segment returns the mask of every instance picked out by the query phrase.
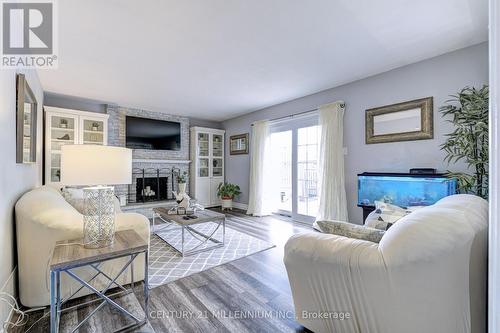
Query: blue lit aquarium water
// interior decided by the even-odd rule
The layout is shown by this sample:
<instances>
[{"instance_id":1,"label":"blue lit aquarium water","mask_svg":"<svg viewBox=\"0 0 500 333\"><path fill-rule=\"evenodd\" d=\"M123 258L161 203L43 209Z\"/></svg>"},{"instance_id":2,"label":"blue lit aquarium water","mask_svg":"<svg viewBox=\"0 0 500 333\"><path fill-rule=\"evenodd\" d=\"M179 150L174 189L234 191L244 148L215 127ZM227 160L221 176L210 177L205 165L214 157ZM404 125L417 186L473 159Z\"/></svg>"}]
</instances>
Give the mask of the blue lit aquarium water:
<instances>
[{"instance_id":1,"label":"blue lit aquarium water","mask_svg":"<svg viewBox=\"0 0 500 333\"><path fill-rule=\"evenodd\" d=\"M365 206L374 206L374 201L382 201L406 208L412 206L425 206L433 204L442 198L456 193L456 180L443 177L430 177L390 176L358 175L358 205Z\"/></svg>"}]
</instances>

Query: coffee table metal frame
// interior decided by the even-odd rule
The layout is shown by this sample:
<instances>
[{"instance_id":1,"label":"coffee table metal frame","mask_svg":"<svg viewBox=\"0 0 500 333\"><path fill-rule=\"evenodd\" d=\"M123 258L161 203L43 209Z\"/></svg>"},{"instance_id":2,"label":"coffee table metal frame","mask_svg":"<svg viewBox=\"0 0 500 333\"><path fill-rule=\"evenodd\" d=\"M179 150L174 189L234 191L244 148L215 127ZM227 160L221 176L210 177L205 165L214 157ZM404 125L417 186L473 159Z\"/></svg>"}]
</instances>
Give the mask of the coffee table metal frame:
<instances>
[{"instance_id":1,"label":"coffee table metal frame","mask_svg":"<svg viewBox=\"0 0 500 333\"><path fill-rule=\"evenodd\" d=\"M224 246L225 240L225 215L221 214L214 216L209 221L205 220L198 222L189 223L189 219L184 223L177 221L173 218L174 216L178 219L185 215L173 215L161 214L153 210L152 225L152 230L154 234L156 234L163 240L170 245L184 257ZM179 250L165 239L159 235L159 233L176 226L181 226L181 249ZM193 225L202 224L204 223L216 223L213 229L208 235L197 230L192 227ZM185 247L185 232L187 232L194 238L198 240L198 244L191 248L186 250ZM213 237L215 234L222 226L222 241ZM156 230L156 219L159 218L165 225ZM209 241L215 243L214 245L207 247L199 248ZM170 215L172 219L163 218ZM202 213L204 211L200 211L198 214Z\"/></svg>"},{"instance_id":2,"label":"coffee table metal frame","mask_svg":"<svg viewBox=\"0 0 500 333\"><path fill-rule=\"evenodd\" d=\"M148 272L148 247L146 249L115 255L102 260L98 259L81 263L71 263L62 267L50 269L50 333L58 333L61 314L66 311L76 308L101 300L103 301L72 329L72 332L76 332L86 322L100 309L107 304L134 320L134 322L114 332L125 331L144 325L148 320L148 301L149 295ZM144 278L144 285L143 289L144 295L144 318L140 319L120 305L115 302L111 297L127 294L134 293L134 288L133 261L143 252L145 257ZM87 288L99 297L98 298L81 304L62 309L62 305L84 288ZM104 262L125 257L130 257L113 279L99 268ZM70 295L62 299L61 290L61 273L65 273L81 284L79 288ZM86 266L93 268L96 272L90 279L86 281L74 273L72 270ZM127 288L116 281L130 266L131 278L130 288ZM110 281L106 287L101 290L97 289L90 284L97 276L102 276ZM121 290L110 295L106 295L107 291L112 288L118 288Z\"/></svg>"}]
</instances>

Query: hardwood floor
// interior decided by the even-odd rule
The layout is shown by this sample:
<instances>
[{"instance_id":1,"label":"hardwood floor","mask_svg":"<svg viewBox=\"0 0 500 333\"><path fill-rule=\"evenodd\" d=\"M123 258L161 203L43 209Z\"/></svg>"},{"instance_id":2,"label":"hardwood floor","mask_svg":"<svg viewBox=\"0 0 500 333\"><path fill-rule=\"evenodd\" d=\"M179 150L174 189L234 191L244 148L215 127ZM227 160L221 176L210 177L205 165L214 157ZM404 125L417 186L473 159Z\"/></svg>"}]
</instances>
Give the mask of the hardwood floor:
<instances>
[{"instance_id":1,"label":"hardwood floor","mask_svg":"<svg viewBox=\"0 0 500 333\"><path fill-rule=\"evenodd\" d=\"M289 219L275 216L259 218L246 216L242 212L234 211L227 223L229 227L275 244L276 247L172 282L150 290L149 324L133 332L310 332L294 320L294 308L285 268L283 262L283 248L290 235L311 230L309 226L289 221ZM80 332L109 332L129 322L109 307L104 307L104 311L99 311L89 323L83 326ZM65 327L73 326L95 307L95 303L79 309L66 312L61 319L61 332ZM130 294L118 298L117 302L133 308L139 317L141 300ZM11 332L23 332L44 315L44 310L30 314L26 324L21 328L17 328ZM32 327L29 332L48 332L48 317L46 316ZM72 303L82 302L81 298ZM142 298L138 290L138 298Z\"/></svg>"}]
</instances>

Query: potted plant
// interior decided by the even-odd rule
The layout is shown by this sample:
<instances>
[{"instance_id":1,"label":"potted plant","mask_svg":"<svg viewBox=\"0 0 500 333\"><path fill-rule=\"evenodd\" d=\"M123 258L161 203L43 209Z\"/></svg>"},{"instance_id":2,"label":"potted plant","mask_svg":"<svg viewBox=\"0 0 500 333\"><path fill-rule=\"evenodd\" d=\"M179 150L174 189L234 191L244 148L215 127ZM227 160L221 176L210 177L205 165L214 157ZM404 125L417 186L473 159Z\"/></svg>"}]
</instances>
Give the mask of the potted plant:
<instances>
[{"instance_id":1,"label":"potted plant","mask_svg":"<svg viewBox=\"0 0 500 333\"><path fill-rule=\"evenodd\" d=\"M448 176L456 179L459 191L463 193L471 193L487 199L488 197L488 112L489 108L488 103L489 95L488 86L486 85L479 89L467 87L463 89L440 109L443 116L451 116L450 122L455 126L454 131L446 135L447 137L446 141L441 145L441 149L446 153L445 161L449 163L457 162L461 160L465 162L469 168L470 173L458 172L447 172Z\"/></svg>"},{"instance_id":2,"label":"potted plant","mask_svg":"<svg viewBox=\"0 0 500 333\"><path fill-rule=\"evenodd\" d=\"M232 211L232 202L235 197L241 194L240 188L238 185L229 183L220 183L218 186L217 196L221 198L222 202L222 209L231 209Z\"/></svg>"},{"instance_id":3,"label":"potted plant","mask_svg":"<svg viewBox=\"0 0 500 333\"><path fill-rule=\"evenodd\" d=\"M187 176L187 172L185 170L183 173L178 175L177 178L179 193L185 193L186 189Z\"/></svg>"}]
</instances>

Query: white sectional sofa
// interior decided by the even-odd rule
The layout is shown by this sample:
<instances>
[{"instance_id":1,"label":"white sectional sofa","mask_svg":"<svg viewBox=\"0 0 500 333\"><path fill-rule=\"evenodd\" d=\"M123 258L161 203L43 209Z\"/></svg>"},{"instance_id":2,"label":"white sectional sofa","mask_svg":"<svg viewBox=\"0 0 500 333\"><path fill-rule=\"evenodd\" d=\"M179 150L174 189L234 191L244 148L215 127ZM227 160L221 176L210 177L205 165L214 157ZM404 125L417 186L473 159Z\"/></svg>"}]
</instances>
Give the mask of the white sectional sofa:
<instances>
[{"instance_id":1,"label":"white sectional sofa","mask_svg":"<svg viewBox=\"0 0 500 333\"><path fill-rule=\"evenodd\" d=\"M441 333L486 332L488 203L484 200L473 195L454 195L443 199L431 206L420 209L404 217L390 228L378 243L315 232L293 236L286 244L284 259L292 291L296 314L300 323L316 333L328 332L411 333L431 332ZM335 313L350 313L350 319L337 319Z\"/></svg>"},{"instance_id":2,"label":"white sectional sofa","mask_svg":"<svg viewBox=\"0 0 500 333\"><path fill-rule=\"evenodd\" d=\"M43 186L24 194L15 205L19 283L19 292L21 303L26 306L31 307L45 306L49 304L49 274L48 263L56 242L62 240L77 239L83 237L83 216L66 201L59 190L48 186ZM149 220L141 214L116 212L116 230L134 229L139 235L149 242ZM63 298L69 295L80 286L76 281L63 274L62 279L62 294ZM114 277L128 257L107 262L101 267L110 276ZM144 256L142 255L134 261L134 281L140 281L144 279ZM82 277L91 277L96 271L86 268L74 271ZM122 283L130 283L131 273L129 269L118 281ZM75 297L83 296L90 292L84 287ZM105 279L96 280L96 286L104 286Z\"/></svg>"}]
</instances>

